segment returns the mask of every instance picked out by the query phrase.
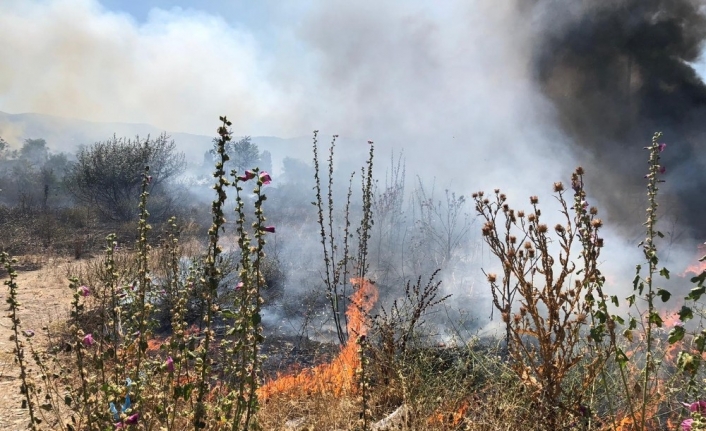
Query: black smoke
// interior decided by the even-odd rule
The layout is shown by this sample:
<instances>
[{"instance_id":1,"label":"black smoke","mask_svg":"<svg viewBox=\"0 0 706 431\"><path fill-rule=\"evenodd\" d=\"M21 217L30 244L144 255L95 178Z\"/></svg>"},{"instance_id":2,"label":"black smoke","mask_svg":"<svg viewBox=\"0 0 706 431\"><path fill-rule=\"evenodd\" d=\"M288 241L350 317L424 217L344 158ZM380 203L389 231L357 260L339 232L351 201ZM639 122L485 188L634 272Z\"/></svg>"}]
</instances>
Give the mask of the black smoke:
<instances>
[{"instance_id":1,"label":"black smoke","mask_svg":"<svg viewBox=\"0 0 706 431\"><path fill-rule=\"evenodd\" d=\"M560 1L538 0L523 8L536 22L540 36L535 45L533 68L543 91L555 105L558 120L564 132L578 145L589 170L590 184L601 197L611 221L634 227L644 218L645 198L643 176L646 172L647 153L641 149L650 143L653 132L663 130L667 149L663 154L663 164L667 170L662 198L662 212L682 227L682 233L706 240L706 154L706 85L691 65L700 59L706 36L706 2L683 0Z\"/></svg>"}]
</instances>

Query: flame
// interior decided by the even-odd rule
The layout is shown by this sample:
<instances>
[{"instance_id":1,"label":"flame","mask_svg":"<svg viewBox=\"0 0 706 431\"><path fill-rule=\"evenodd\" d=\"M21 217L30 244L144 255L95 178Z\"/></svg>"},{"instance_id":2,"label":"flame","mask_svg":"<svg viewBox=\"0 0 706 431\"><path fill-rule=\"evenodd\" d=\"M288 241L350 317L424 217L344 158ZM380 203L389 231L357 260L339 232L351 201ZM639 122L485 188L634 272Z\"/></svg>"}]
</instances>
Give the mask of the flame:
<instances>
[{"instance_id":1,"label":"flame","mask_svg":"<svg viewBox=\"0 0 706 431\"><path fill-rule=\"evenodd\" d=\"M426 421L430 425L447 425L456 426L460 425L463 420L464 419L469 408L469 404L468 401L463 401L459 407L459 408L454 411L450 412L445 412L440 409Z\"/></svg>"},{"instance_id":2,"label":"flame","mask_svg":"<svg viewBox=\"0 0 706 431\"><path fill-rule=\"evenodd\" d=\"M700 261L706 254L706 244L698 245L698 253L695 259L695 262L691 264L686 268L682 274L682 277L685 277L690 274L693 275L699 275L706 270L706 260Z\"/></svg>"},{"instance_id":3,"label":"flame","mask_svg":"<svg viewBox=\"0 0 706 431\"><path fill-rule=\"evenodd\" d=\"M378 291L370 280L352 279L352 283L358 286L351 299L351 303L346 312L348 320L347 328L350 335L349 339L336 358L330 363L304 370L297 374L280 376L279 374L276 379L266 383L258 390L258 396L266 400L276 394L292 394L309 395L315 393L330 393L337 397L355 392L357 388L356 381L356 371L360 365L357 341L358 337L367 334L366 316L378 298Z\"/></svg>"}]
</instances>

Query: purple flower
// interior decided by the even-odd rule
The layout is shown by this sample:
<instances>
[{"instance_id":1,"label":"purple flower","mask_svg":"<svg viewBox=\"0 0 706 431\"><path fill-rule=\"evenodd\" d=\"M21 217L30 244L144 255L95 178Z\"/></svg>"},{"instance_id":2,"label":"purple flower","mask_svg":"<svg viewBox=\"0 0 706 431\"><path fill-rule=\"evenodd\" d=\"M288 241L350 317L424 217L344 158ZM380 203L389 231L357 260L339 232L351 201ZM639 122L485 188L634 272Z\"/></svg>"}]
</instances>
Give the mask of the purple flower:
<instances>
[{"instance_id":1,"label":"purple flower","mask_svg":"<svg viewBox=\"0 0 706 431\"><path fill-rule=\"evenodd\" d=\"M137 423L139 418L139 411L138 413L134 413L133 415L127 417L125 421L126 424L128 424L132 425Z\"/></svg>"},{"instance_id":2,"label":"purple flower","mask_svg":"<svg viewBox=\"0 0 706 431\"><path fill-rule=\"evenodd\" d=\"M685 431L691 431L692 429L693 419L685 419L681 424L682 430Z\"/></svg>"},{"instance_id":3,"label":"purple flower","mask_svg":"<svg viewBox=\"0 0 706 431\"><path fill-rule=\"evenodd\" d=\"M147 176L147 183L151 183L152 181L152 176Z\"/></svg>"},{"instance_id":4,"label":"purple flower","mask_svg":"<svg viewBox=\"0 0 706 431\"><path fill-rule=\"evenodd\" d=\"M90 347L95 344L95 341L91 333L87 334L83 337L83 342L86 347Z\"/></svg>"},{"instance_id":5,"label":"purple flower","mask_svg":"<svg viewBox=\"0 0 706 431\"><path fill-rule=\"evenodd\" d=\"M658 146L659 152L663 152L665 149L667 145L666 143L662 143L658 144Z\"/></svg>"},{"instance_id":6,"label":"purple flower","mask_svg":"<svg viewBox=\"0 0 706 431\"><path fill-rule=\"evenodd\" d=\"M262 171L259 177L262 182L262 183L266 185L271 183L271 176L266 171Z\"/></svg>"},{"instance_id":7,"label":"purple flower","mask_svg":"<svg viewBox=\"0 0 706 431\"><path fill-rule=\"evenodd\" d=\"M174 362L172 357L170 355L166 360L165 365L166 369L169 373L173 373L174 371Z\"/></svg>"},{"instance_id":8,"label":"purple flower","mask_svg":"<svg viewBox=\"0 0 706 431\"><path fill-rule=\"evenodd\" d=\"M35 335L35 332L32 330L25 330L24 333L26 337L31 337Z\"/></svg>"},{"instance_id":9,"label":"purple flower","mask_svg":"<svg viewBox=\"0 0 706 431\"><path fill-rule=\"evenodd\" d=\"M247 181L251 179L256 177L255 173L249 170L246 170L244 175L240 176L238 176L238 179L241 181Z\"/></svg>"},{"instance_id":10,"label":"purple flower","mask_svg":"<svg viewBox=\"0 0 706 431\"><path fill-rule=\"evenodd\" d=\"M706 414L706 401L700 400L690 404L686 403L682 403L684 406L689 408L690 412L697 412L701 414Z\"/></svg>"},{"instance_id":11,"label":"purple flower","mask_svg":"<svg viewBox=\"0 0 706 431\"><path fill-rule=\"evenodd\" d=\"M86 297L90 295L90 288L84 285L78 288L78 292L81 296Z\"/></svg>"},{"instance_id":12,"label":"purple flower","mask_svg":"<svg viewBox=\"0 0 706 431\"><path fill-rule=\"evenodd\" d=\"M273 233L275 233L275 226L267 226L262 229L262 230L266 232Z\"/></svg>"},{"instance_id":13,"label":"purple flower","mask_svg":"<svg viewBox=\"0 0 706 431\"><path fill-rule=\"evenodd\" d=\"M666 172L666 167L662 166L660 166L659 171L660 174L665 174Z\"/></svg>"}]
</instances>

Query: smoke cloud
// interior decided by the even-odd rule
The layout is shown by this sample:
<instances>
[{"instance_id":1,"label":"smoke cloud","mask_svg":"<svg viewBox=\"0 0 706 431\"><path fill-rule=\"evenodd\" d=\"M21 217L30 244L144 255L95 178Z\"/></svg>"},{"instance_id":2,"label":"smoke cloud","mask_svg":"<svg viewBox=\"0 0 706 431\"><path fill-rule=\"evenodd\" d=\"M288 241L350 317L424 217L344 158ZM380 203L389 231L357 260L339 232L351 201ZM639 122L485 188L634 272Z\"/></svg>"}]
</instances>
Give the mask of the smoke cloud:
<instances>
[{"instance_id":1,"label":"smoke cloud","mask_svg":"<svg viewBox=\"0 0 706 431\"><path fill-rule=\"evenodd\" d=\"M586 153L581 157L602 175L590 177L592 185L602 194L613 219L636 227L644 216L644 181L646 153L638 150L650 143L653 132L663 131L667 149L663 154L663 163L667 170L663 212L685 229L684 234L706 239L706 224L702 223L706 202L699 198L705 186L706 149L706 85L693 67L701 59L706 31L706 2L686 0L623 0L618 2L568 1L537 1L532 7L540 34L534 48L534 71L543 91L555 105L561 129Z\"/></svg>"}]
</instances>

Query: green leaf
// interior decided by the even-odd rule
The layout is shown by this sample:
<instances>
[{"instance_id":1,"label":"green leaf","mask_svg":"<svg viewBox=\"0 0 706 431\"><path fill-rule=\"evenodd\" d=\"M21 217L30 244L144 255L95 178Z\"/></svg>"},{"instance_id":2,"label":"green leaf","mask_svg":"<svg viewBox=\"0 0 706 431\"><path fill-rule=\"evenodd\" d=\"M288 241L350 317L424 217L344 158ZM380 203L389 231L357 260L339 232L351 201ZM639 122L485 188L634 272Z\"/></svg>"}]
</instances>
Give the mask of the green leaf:
<instances>
[{"instance_id":1,"label":"green leaf","mask_svg":"<svg viewBox=\"0 0 706 431\"><path fill-rule=\"evenodd\" d=\"M633 306L635 304L636 296L633 294L626 298L626 301L628 301L629 306Z\"/></svg>"},{"instance_id":2,"label":"green leaf","mask_svg":"<svg viewBox=\"0 0 706 431\"><path fill-rule=\"evenodd\" d=\"M625 321L624 320L621 316L615 315L613 316L613 320L620 324L620 325L624 325Z\"/></svg>"},{"instance_id":3,"label":"green leaf","mask_svg":"<svg viewBox=\"0 0 706 431\"><path fill-rule=\"evenodd\" d=\"M660 238L664 238L664 234L662 232L658 231L656 233Z\"/></svg>"},{"instance_id":4,"label":"green leaf","mask_svg":"<svg viewBox=\"0 0 706 431\"><path fill-rule=\"evenodd\" d=\"M637 321L634 317L630 317L628 329L632 330L637 328Z\"/></svg>"},{"instance_id":5,"label":"green leaf","mask_svg":"<svg viewBox=\"0 0 706 431\"><path fill-rule=\"evenodd\" d=\"M682 306L681 310L678 312L679 318L682 322L685 322L691 319L693 319L693 312L691 308L686 306Z\"/></svg>"},{"instance_id":6,"label":"green leaf","mask_svg":"<svg viewBox=\"0 0 706 431\"><path fill-rule=\"evenodd\" d=\"M688 300L692 300L696 301L700 299L701 296L705 293L706 293L706 286L701 286L691 289L691 290L689 294L686 298ZM692 282L694 282L694 279L692 279Z\"/></svg>"},{"instance_id":7,"label":"green leaf","mask_svg":"<svg viewBox=\"0 0 706 431\"><path fill-rule=\"evenodd\" d=\"M639 270L640 266L638 264L638 274L637 272L633 280L633 284L634 290L636 290L638 286L640 279Z\"/></svg>"},{"instance_id":8,"label":"green leaf","mask_svg":"<svg viewBox=\"0 0 706 431\"><path fill-rule=\"evenodd\" d=\"M698 370L699 362L699 358L692 355L686 352L680 352L678 356L677 363L678 368L685 371L689 372L693 374Z\"/></svg>"},{"instance_id":9,"label":"green leaf","mask_svg":"<svg viewBox=\"0 0 706 431\"><path fill-rule=\"evenodd\" d=\"M697 335L694 339L694 343L699 351L702 352L705 350L706 346L706 338L702 332L701 334Z\"/></svg>"},{"instance_id":10,"label":"green leaf","mask_svg":"<svg viewBox=\"0 0 706 431\"><path fill-rule=\"evenodd\" d=\"M657 295L661 297L662 302L666 302L670 299L671 295L672 294L668 291L664 289L659 288L657 291Z\"/></svg>"},{"instance_id":11,"label":"green leaf","mask_svg":"<svg viewBox=\"0 0 706 431\"><path fill-rule=\"evenodd\" d=\"M237 314L231 310L229 309L223 309L225 310L221 310L221 314L224 318L229 319L233 319L237 318Z\"/></svg>"},{"instance_id":12,"label":"green leaf","mask_svg":"<svg viewBox=\"0 0 706 431\"><path fill-rule=\"evenodd\" d=\"M252 321L253 325L259 325L261 322L261 316L259 313L255 313L252 317Z\"/></svg>"},{"instance_id":13,"label":"green leaf","mask_svg":"<svg viewBox=\"0 0 706 431\"><path fill-rule=\"evenodd\" d=\"M666 268L662 268L660 271L660 275L667 279L671 278L670 277L670 273L668 269Z\"/></svg>"},{"instance_id":14,"label":"green leaf","mask_svg":"<svg viewBox=\"0 0 706 431\"><path fill-rule=\"evenodd\" d=\"M604 332L603 327L603 325L599 325L590 329L590 338L595 342L600 342L603 337Z\"/></svg>"},{"instance_id":15,"label":"green leaf","mask_svg":"<svg viewBox=\"0 0 706 431\"><path fill-rule=\"evenodd\" d=\"M662 319L657 312L651 312L649 316L648 321L658 327L662 327L663 323Z\"/></svg>"},{"instance_id":16,"label":"green leaf","mask_svg":"<svg viewBox=\"0 0 706 431\"><path fill-rule=\"evenodd\" d=\"M634 336L634 334L632 330L627 329L623 331L623 335L629 342L633 342Z\"/></svg>"},{"instance_id":17,"label":"green leaf","mask_svg":"<svg viewBox=\"0 0 706 431\"><path fill-rule=\"evenodd\" d=\"M617 296L613 295L612 297L611 295L611 301L617 308L619 305L619 301Z\"/></svg>"},{"instance_id":18,"label":"green leaf","mask_svg":"<svg viewBox=\"0 0 706 431\"><path fill-rule=\"evenodd\" d=\"M629 360L625 353L624 353L622 349L618 348L616 350L616 361L622 369Z\"/></svg>"},{"instance_id":19,"label":"green leaf","mask_svg":"<svg viewBox=\"0 0 706 431\"><path fill-rule=\"evenodd\" d=\"M683 326L676 326L669 332L668 341L671 345L683 339L685 335L685 330Z\"/></svg>"}]
</instances>

